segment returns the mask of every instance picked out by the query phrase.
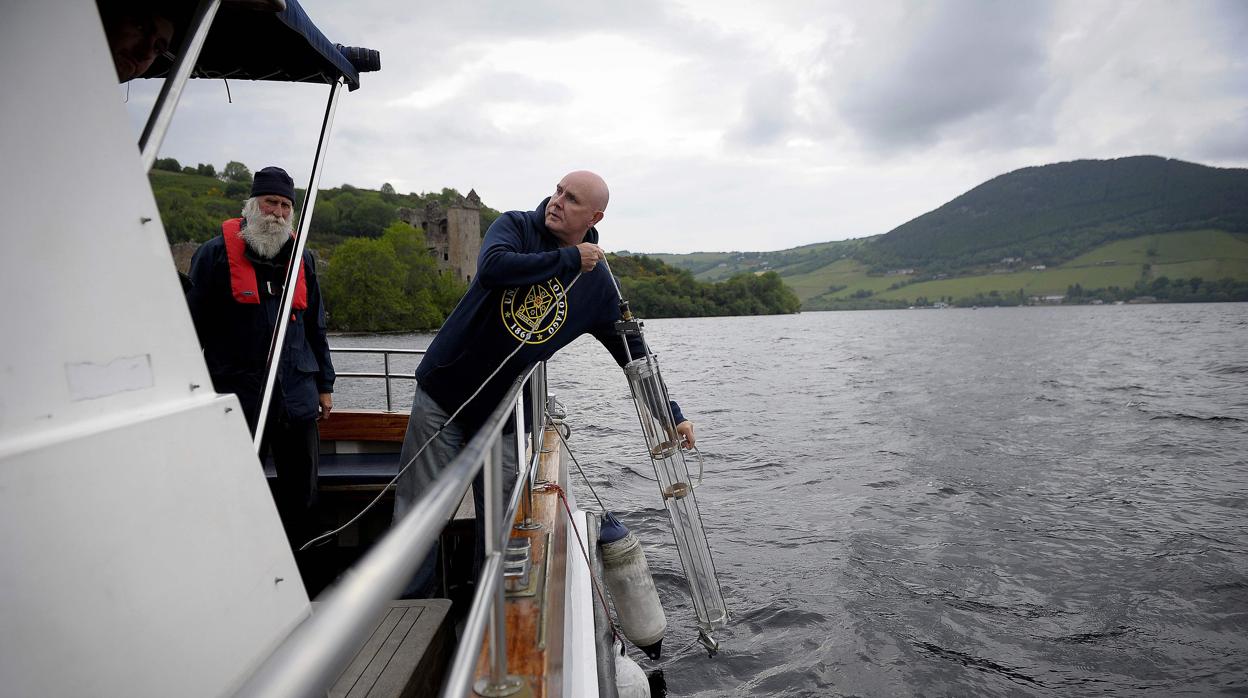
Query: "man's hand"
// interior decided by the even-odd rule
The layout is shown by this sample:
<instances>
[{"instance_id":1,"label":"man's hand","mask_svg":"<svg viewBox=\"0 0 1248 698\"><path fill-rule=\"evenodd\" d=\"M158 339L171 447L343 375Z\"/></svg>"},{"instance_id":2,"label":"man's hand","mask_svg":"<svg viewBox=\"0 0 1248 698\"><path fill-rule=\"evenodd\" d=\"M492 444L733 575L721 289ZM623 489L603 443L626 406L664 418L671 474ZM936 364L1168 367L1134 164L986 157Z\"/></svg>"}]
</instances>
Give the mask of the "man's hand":
<instances>
[{"instance_id":1,"label":"man's hand","mask_svg":"<svg viewBox=\"0 0 1248 698\"><path fill-rule=\"evenodd\" d=\"M577 245L576 246L580 254L580 263L581 272L589 272L595 267L599 260L605 259L605 255L602 249L593 243L584 242Z\"/></svg>"},{"instance_id":2,"label":"man's hand","mask_svg":"<svg viewBox=\"0 0 1248 698\"><path fill-rule=\"evenodd\" d=\"M332 393L319 393L319 412L318 421L327 418L332 410L333 404Z\"/></svg>"},{"instance_id":3,"label":"man's hand","mask_svg":"<svg viewBox=\"0 0 1248 698\"><path fill-rule=\"evenodd\" d=\"M684 437L683 447L687 449L693 448L695 444L694 428L691 421L685 420L675 427L678 434Z\"/></svg>"}]
</instances>

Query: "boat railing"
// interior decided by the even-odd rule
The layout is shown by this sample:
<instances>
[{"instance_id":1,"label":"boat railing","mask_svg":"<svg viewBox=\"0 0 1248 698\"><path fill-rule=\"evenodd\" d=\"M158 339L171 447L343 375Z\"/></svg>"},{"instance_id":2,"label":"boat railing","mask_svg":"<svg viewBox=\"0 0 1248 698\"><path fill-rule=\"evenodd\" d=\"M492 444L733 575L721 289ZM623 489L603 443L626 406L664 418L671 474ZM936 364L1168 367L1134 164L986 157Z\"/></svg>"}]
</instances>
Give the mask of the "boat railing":
<instances>
[{"instance_id":1,"label":"boat railing","mask_svg":"<svg viewBox=\"0 0 1248 698\"><path fill-rule=\"evenodd\" d=\"M336 354L381 354L383 361L383 372L337 372L337 378L359 378L384 379L386 392L386 411L393 411L392 398L392 380L396 379L407 380L414 380L415 376L412 372L396 373L391 373L391 355L424 355L427 350L419 349L356 348L352 347L331 347L331 353Z\"/></svg>"},{"instance_id":2,"label":"boat railing","mask_svg":"<svg viewBox=\"0 0 1248 698\"><path fill-rule=\"evenodd\" d=\"M315 613L303 621L242 685L239 696L295 696L324 695L364 642L392 599L398 597L454 512L462 496L479 471L485 470L485 557L472 604L441 695L461 697L470 691L480 646L489 629L487 691L507 684L503 556L517 510L522 506L527 521L531 510L532 478L541 454L541 435L547 392L544 362L531 367L516 379L485 423L407 513L335 586L322 596ZM504 449L515 449L516 463L522 463L505 507L501 474ZM529 458L525 459L524 398L527 391L532 425ZM509 421L514 426L510 434L503 433Z\"/></svg>"}]
</instances>

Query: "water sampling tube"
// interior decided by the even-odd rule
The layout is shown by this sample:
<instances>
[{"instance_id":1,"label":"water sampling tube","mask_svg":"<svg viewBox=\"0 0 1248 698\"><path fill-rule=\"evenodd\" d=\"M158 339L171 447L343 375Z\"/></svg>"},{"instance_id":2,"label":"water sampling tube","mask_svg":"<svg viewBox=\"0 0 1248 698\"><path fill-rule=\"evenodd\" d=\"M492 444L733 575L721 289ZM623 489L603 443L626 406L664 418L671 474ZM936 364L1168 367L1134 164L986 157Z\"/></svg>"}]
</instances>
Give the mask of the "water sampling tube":
<instances>
[{"instance_id":1,"label":"water sampling tube","mask_svg":"<svg viewBox=\"0 0 1248 698\"><path fill-rule=\"evenodd\" d=\"M727 612L702 523L692 483L676 430L668 396L654 356L648 353L643 357L632 360L625 367L651 460L670 519L680 559L685 571L700 628L706 632L723 627L727 620Z\"/></svg>"},{"instance_id":2,"label":"water sampling tube","mask_svg":"<svg viewBox=\"0 0 1248 698\"><path fill-rule=\"evenodd\" d=\"M698 621L701 643L713 654L718 648L718 643L709 635L710 631L724 627L728 614L712 559L691 480L673 415L667 390L660 373L657 358L647 349L641 357L633 359L628 346L628 335L635 335L644 342L642 323L635 319L617 286L620 303L621 320L615 324L629 360L624 367L664 503L668 511L680 559L685 572Z\"/></svg>"}]
</instances>

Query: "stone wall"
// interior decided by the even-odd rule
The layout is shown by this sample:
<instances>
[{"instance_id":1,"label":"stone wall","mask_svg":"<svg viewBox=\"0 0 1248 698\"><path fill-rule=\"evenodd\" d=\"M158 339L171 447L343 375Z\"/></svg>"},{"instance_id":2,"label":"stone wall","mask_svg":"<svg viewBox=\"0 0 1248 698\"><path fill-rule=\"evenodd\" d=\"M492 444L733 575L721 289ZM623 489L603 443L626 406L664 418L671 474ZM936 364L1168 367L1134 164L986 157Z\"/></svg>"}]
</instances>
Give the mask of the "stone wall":
<instances>
[{"instance_id":1,"label":"stone wall","mask_svg":"<svg viewBox=\"0 0 1248 698\"><path fill-rule=\"evenodd\" d=\"M177 271L183 274L189 274L191 260L194 253L200 245L200 243L194 242L181 242L170 245L171 252Z\"/></svg>"},{"instance_id":2,"label":"stone wall","mask_svg":"<svg viewBox=\"0 0 1248 698\"><path fill-rule=\"evenodd\" d=\"M455 274L457 278L467 282L476 276L476 261L480 251L481 238L480 227L480 214L481 202L474 189L456 203L444 208L434 202L429 202L424 209L400 208L398 214L400 219L424 231L428 248L437 261L440 269Z\"/></svg>"}]
</instances>

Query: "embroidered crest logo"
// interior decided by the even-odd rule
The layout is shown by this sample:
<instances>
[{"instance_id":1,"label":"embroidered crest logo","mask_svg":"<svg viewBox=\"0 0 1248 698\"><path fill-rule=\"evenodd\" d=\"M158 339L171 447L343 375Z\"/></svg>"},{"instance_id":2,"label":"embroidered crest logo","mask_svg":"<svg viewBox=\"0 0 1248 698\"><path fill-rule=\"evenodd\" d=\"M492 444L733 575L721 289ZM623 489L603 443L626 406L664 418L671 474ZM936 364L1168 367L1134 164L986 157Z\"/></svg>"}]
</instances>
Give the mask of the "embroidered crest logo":
<instances>
[{"instance_id":1,"label":"embroidered crest logo","mask_svg":"<svg viewBox=\"0 0 1248 698\"><path fill-rule=\"evenodd\" d=\"M529 344L541 344L553 337L564 323L567 316L567 302L564 288L558 279L552 279L543 284L536 284L524 289L507 289L502 296L501 313L504 324L513 337Z\"/></svg>"}]
</instances>

